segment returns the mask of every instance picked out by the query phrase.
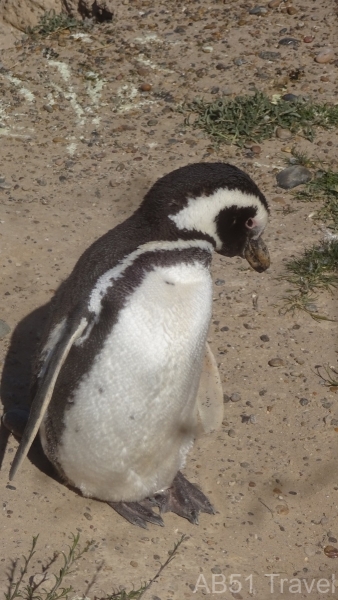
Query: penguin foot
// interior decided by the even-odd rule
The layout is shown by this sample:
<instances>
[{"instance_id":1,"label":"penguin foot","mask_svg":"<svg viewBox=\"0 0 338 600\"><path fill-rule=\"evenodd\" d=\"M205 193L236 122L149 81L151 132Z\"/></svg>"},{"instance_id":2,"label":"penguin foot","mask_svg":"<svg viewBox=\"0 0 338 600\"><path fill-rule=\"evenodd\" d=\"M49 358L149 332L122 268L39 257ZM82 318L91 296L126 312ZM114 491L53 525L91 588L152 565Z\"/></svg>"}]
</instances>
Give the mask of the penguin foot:
<instances>
[{"instance_id":1,"label":"penguin foot","mask_svg":"<svg viewBox=\"0 0 338 600\"><path fill-rule=\"evenodd\" d=\"M187 519L194 524L198 524L198 518L199 512L203 512L211 514L215 514L215 510L206 496L196 486L192 484L179 472L178 472L170 488L165 491L155 495L154 500L159 507L162 514L170 511L182 517Z\"/></svg>"},{"instance_id":2,"label":"penguin foot","mask_svg":"<svg viewBox=\"0 0 338 600\"><path fill-rule=\"evenodd\" d=\"M147 500L140 502L108 502L109 505L119 514L132 524L147 529L147 522L162 526L164 526L164 523L160 515L158 515L151 510L150 506L152 503Z\"/></svg>"},{"instance_id":3,"label":"penguin foot","mask_svg":"<svg viewBox=\"0 0 338 600\"><path fill-rule=\"evenodd\" d=\"M5 412L2 417L2 423L15 437L22 438L24 430L28 421L29 415L29 411L17 408L15 409L11 409Z\"/></svg>"}]
</instances>

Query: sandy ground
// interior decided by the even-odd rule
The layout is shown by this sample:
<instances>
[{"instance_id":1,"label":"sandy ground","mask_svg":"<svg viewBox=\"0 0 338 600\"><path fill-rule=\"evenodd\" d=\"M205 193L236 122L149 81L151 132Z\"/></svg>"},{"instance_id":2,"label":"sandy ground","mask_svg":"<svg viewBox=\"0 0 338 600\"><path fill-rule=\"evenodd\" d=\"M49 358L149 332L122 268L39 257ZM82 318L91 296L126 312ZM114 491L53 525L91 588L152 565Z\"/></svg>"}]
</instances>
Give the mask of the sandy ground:
<instances>
[{"instance_id":1,"label":"sandy ground","mask_svg":"<svg viewBox=\"0 0 338 600\"><path fill-rule=\"evenodd\" d=\"M261 16L248 14L253 2L163 2L123 0L113 22L80 35L67 32L36 42L27 40L0 52L0 170L9 189L0 189L1 283L1 317L13 330L0 341L3 370L2 399L4 407L27 403L29 363L49 300L85 248L108 229L123 221L138 205L145 191L161 175L190 162L225 160L249 172L269 199L272 215L265 237L272 256L272 266L265 274L254 273L242 259L213 258L213 280L225 280L214 288L214 310L210 341L220 368L224 392L241 399L225 403L225 418L221 431L199 439L190 455L185 473L208 494L218 512L215 516L202 515L197 527L172 514L164 515L165 529L149 525L147 532L129 525L105 504L84 498L57 481L36 445L16 479L9 484L7 475L18 441L2 432L0 590L6 591L11 560L27 553L33 535L40 535L30 574L40 573L56 551L70 543L70 533L81 532L81 543L94 538L95 548L84 556L66 582L82 595L97 576L87 594L92 600L125 585L129 589L152 577L183 533L187 535L179 554L144 597L158 600L213 597L247 599L336 597L331 578L338 575L337 561L324 554L326 545L338 546L337 393L324 386L314 370L317 364L337 365L336 345L337 321L314 321L304 313L282 315L278 312L289 284L279 279L285 262L322 237L322 230L310 216L319 204L303 204L276 185L275 174L283 168L293 146L337 170L338 132L318 132L313 144L299 137L263 142L259 156L225 145L216 154L205 134L184 126L183 117L174 107L197 95L212 100L215 85L228 94L250 93L254 87L269 94L282 93L308 94L317 101L337 101L337 61L320 65L314 58L323 47L333 47L337 24L334 0L295 2L291 11L284 2ZM337 319L338 305L330 294L322 294L317 299L318 313ZM278 46L279 39L289 36L300 41L299 47ZM257 56L263 50L281 53L274 63ZM236 573L240 582L227 591L222 583ZM297 68L305 69L299 80L291 80L289 74ZM283 367L269 367L268 360L282 358ZM141 84L152 85L151 91L140 92ZM258 308L254 307L252 295L258 294Z\"/></svg>"}]
</instances>

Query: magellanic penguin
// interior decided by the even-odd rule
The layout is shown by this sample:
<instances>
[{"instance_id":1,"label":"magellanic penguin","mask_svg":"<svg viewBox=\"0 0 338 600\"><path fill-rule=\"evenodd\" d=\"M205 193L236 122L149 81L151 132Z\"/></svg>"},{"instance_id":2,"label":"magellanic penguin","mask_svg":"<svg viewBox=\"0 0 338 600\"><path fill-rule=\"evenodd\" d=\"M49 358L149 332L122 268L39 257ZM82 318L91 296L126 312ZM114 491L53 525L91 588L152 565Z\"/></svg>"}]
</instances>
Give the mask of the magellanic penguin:
<instances>
[{"instance_id":1,"label":"magellanic penguin","mask_svg":"<svg viewBox=\"0 0 338 600\"><path fill-rule=\"evenodd\" d=\"M228 257L245 256L257 271L264 271L269 265L268 251L260 237L268 221L268 204L263 194L249 176L234 166L218 162L191 164L167 174L155 183L133 215L92 244L79 259L72 273L57 291L37 359L36 374L32 387L32 404L29 419L11 469L10 478L14 476L39 430L44 452L65 482L79 489L83 495L105 501L132 523L145 527L147 521L163 525L162 517L151 509L157 505L162 513L171 510L197 524L199 511L214 513L213 507L201 491L187 481L181 473L195 437L198 418L197 400L212 306L211 258L214 251Z\"/></svg>"}]
</instances>

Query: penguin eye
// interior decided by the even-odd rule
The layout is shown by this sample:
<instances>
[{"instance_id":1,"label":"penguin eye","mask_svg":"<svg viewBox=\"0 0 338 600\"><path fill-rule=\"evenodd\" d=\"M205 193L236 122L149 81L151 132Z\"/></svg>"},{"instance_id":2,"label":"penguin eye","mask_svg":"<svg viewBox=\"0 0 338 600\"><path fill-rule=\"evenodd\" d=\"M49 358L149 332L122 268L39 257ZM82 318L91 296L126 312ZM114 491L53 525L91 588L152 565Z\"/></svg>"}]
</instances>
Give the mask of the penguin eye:
<instances>
[{"instance_id":1,"label":"penguin eye","mask_svg":"<svg viewBox=\"0 0 338 600\"><path fill-rule=\"evenodd\" d=\"M251 218L249 218L246 222L245 224L248 229L252 229L254 226L255 225L253 219Z\"/></svg>"}]
</instances>

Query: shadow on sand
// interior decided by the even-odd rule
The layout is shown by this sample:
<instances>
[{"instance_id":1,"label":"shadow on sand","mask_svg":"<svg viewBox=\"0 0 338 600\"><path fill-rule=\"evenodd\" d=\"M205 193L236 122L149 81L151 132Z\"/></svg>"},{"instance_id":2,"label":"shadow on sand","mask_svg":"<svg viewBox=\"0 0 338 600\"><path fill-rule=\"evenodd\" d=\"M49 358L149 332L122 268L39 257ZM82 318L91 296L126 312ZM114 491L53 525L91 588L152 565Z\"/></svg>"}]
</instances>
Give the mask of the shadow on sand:
<instances>
[{"instance_id":1,"label":"shadow on sand","mask_svg":"<svg viewBox=\"0 0 338 600\"><path fill-rule=\"evenodd\" d=\"M30 402L30 387L34 360L43 328L50 310L50 302L32 312L21 320L13 332L5 360L0 385L1 402L3 406L3 412L17 408L29 410ZM55 478L53 469L43 452L38 437L37 437L28 455L30 460L42 471ZM1 422L0 431L0 470L2 465L10 433Z\"/></svg>"}]
</instances>

